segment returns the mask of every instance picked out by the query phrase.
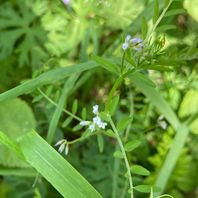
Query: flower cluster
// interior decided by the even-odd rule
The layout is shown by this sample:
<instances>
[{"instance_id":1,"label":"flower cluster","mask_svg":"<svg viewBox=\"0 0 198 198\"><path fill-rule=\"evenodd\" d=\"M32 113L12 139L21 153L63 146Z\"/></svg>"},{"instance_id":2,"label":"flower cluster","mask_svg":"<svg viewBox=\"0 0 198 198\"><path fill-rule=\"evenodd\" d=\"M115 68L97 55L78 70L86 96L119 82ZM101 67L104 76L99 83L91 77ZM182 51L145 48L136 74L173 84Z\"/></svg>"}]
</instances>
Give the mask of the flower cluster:
<instances>
[{"instance_id":1,"label":"flower cluster","mask_svg":"<svg viewBox=\"0 0 198 198\"><path fill-rule=\"evenodd\" d=\"M102 120L99 116L99 110L98 112L99 107L100 106L96 105L94 106L93 107L93 112L96 116L94 117L92 122L90 121L81 121L80 124L82 126L89 126L89 130L92 132L96 130L96 127L103 129L105 129L105 128L107 125L107 123L102 121Z\"/></svg>"},{"instance_id":2,"label":"flower cluster","mask_svg":"<svg viewBox=\"0 0 198 198\"><path fill-rule=\"evenodd\" d=\"M124 51L128 49L130 47L134 47L134 49L138 51L142 51L143 45L143 40L140 38L138 38L134 37L136 38L131 38L130 34L129 36L128 34L125 39L125 41L122 46L122 48Z\"/></svg>"},{"instance_id":3,"label":"flower cluster","mask_svg":"<svg viewBox=\"0 0 198 198\"><path fill-rule=\"evenodd\" d=\"M61 154L65 149L65 155L67 155L69 151L69 146L66 139L63 139L59 141L55 144L55 146L59 146L58 152L59 151Z\"/></svg>"}]
</instances>

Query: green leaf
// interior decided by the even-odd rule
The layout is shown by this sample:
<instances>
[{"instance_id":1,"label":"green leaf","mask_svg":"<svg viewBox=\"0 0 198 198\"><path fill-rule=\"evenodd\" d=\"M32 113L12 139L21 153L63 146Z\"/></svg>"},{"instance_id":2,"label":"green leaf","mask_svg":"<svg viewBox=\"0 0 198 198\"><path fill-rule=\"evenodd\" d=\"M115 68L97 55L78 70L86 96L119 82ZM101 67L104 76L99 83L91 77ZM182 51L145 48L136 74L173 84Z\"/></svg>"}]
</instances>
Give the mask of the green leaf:
<instances>
[{"instance_id":1,"label":"green leaf","mask_svg":"<svg viewBox=\"0 0 198 198\"><path fill-rule=\"evenodd\" d=\"M81 115L83 120L86 120L87 118L87 111L85 107L82 109Z\"/></svg>"},{"instance_id":2,"label":"green leaf","mask_svg":"<svg viewBox=\"0 0 198 198\"><path fill-rule=\"evenodd\" d=\"M37 173L34 169L30 168L10 168L0 167L0 175L3 176L15 176L30 177L35 177Z\"/></svg>"},{"instance_id":3,"label":"green leaf","mask_svg":"<svg viewBox=\"0 0 198 198\"><path fill-rule=\"evenodd\" d=\"M106 112L100 112L99 114L102 119L108 122L109 120L109 118Z\"/></svg>"},{"instance_id":4,"label":"green leaf","mask_svg":"<svg viewBox=\"0 0 198 198\"><path fill-rule=\"evenodd\" d=\"M124 147L126 149L124 150L128 152L132 151L141 145L141 142L138 140L134 140L127 142Z\"/></svg>"},{"instance_id":5,"label":"green leaf","mask_svg":"<svg viewBox=\"0 0 198 198\"><path fill-rule=\"evenodd\" d=\"M111 111L109 112L111 116L114 115L116 110L119 103L119 98L120 98L118 94L117 96L113 97L113 98L110 102L108 109Z\"/></svg>"},{"instance_id":6,"label":"green leaf","mask_svg":"<svg viewBox=\"0 0 198 198\"><path fill-rule=\"evenodd\" d=\"M134 189L139 192L144 193L150 193L151 191L151 187L155 193L156 192L157 192L161 189L159 187L155 187L154 185L154 187L149 185L137 185L139 186L135 186Z\"/></svg>"},{"instance_id":7,"label":"green leaf","mask_svg":"<svg viewBox=\"0 0 198 198\"><path fill-rule=\"evenodd\" d=\"M175 25L162 25L157 28L156 29L157 32L165 32L169 30L177 29L177 26Z\"/></svg>"},{"instance_id":8,"label":"green leaf","mask_svg":"<svg viewBox=\"0 0 198 198\"><path fill-rule=\"evenodd\" d=\"M76 114L78 107L78 100L76 98L73 103L72 109L72 113L75 114Z\"/></svg>"},{"instance_id":9,"label":"green leaf","mask_svg":"<svg viewBox=\"0 0 198 198\"><path fill-rule=\"evenodd\" d=\"M168 6L168 5L170 1L171 0L164 0L164 7Z\"/></svg>"},{"instance_id":10,"label":"green leaf","mask_svg":"<svg viewBox=\"0 0 198 198\"><path fill-rule=\"evenodd\" d=\"M105 135L110 136L108 137L116 138L116 136L112 130L110 129L108 129L105 133Z\"/></svg>"},{"instance_id":11,"label":"green leaf","mask_svg":"<svg viewBox=\"0 0 198 198\"><path fill-rule=\"evenodd\" d=\"M16 48L15 52L18 53L18 57L19 65L22 66L31 64L34 67L38 66L41 62L45 60L47 56L46 52L42 49L46 49L44 45L46 38L46 34L36 22L37 18L36 17L29 8L27 8L23 2L19 0L19 3L15 5L17 5L17 12L14 8L11 3L7 2L0 6L0 30L1 28L0 37L0 47L2 51L0 58L7 58Z\"/></svg>"},{"instance_id":12,"label":"green leaf","mask_svg":"<svg viewBox=\"0 0 198 198\"><path fill-rule=\"evenodd\" d=\"M135 186L134 189L139 192L144 193L150 193L151 189L151 186L149 185L137 185L139 186Z\"/></svg>"},{"instance_id":13,"label":"green leaf","mask_svg":"<svg viewBox=\"0 0 198 198\"><path fill-rule=\"evenodd\" d=\"M0 130L0 143L6 147L8 149L12 151L11 155L12 154L18 155L16 156L23 160L25 160L25 159L19 147L16 142L15 142L10 138L2 132ZM5 165L10 166L9 162L8 164ZM6 155L5 160L5 161L7 160ZM11 165L12 167L12 164Z\"/></svg>"},{"instance_id":14,"label":"green leaf","mask_svg":"<svg viewBox=\"0 0 198 198\"><path fill-rule=\"evenodd\" d=\"M125 118L124 118L118 122L117 126L117 130L121 132L122 130L123 132L132 121L134 119L131 117L127 117Z\"/></svg>"},{"instance_id":15,"label":"green leaf","mask_svg":"<svg viewBox=\"0 0 198 198\"><path fill-rule=\"evenodd\" d=\"M145 39L148 31L148 27L147 22L145 17L143 17L142 20L141 30L142 32L142 38Z\"/></svg>"},{"instance_id":16,"label":"green leaf","mask_svg":"<svg viewBox=\"0 0 198 198\"><path fill-rule=\"evenodd\" d=\"M136 67L137 64L136 63L132 56L131 52L132 51L128 50L124 53L126 53L125 59L133 66Z\"/></svg>"},{"instance_id":17,"label":"green leaf","mask_svg":"<svg viewBox=\"0 0 198 198\"><path fill-rule=\"evenodd\" d=\"M20 99L16 98L16 99L9 100L2 102L0 102L0 118L1 116L0 123L0 131L2 131L13 141L20 136L35 128L36 126L36 122L33 114L32 111L26 102L25 102ZM0 164L11 167L20 167L27 166L27 164L20 160L13 151L9 150L3 146L1 146L0 149Z\"/></svg>"},{"instance_id":18,"label":"green leaf","mask_svg":"<svg viewBox=\"0 0 198 198\"><path fill-rule=\"evenodd\" d=\"M153 19L153 24L155 24L159 16L159 4L158 0L155 0L154 10Z\"/></svg>"},{"instance_id":19,"label":"green leaf","mask_svg":"<svg viewBox=\"0 0 198 198\"><path fill-rule=\"evenodd\" d=\"M83 198L87 197L94 198L102 198L100 194L76 171L60 154L56 151L43 139L35 132L31 132L26 135L22 137L18 140L22 151L28 163L38 171L45 179L49 181L54 188L64 197L74 198L78 197L79 198Z\"/></svg>"},{"instance_id":20,"label":"green leaf","mask_svg":"<svg viewBox=\"0 0 198 198\"><path fill-rule=\"evenodd\" d=\"M108 59L94 55L93 54L92 59L97 62L101 66L105 69L118 75L119 74L119 70L117 66L113 63L111 63Z\"/></svg>"},{"instance_id":21,"label":"green leaf","mask_svg":"<svg viewBox=\"0 0 198 198\"><path fill-rule=\"evenodd\" d=\"M69 117L63 122L62 127L64 128L68 126L71 122L73 119L72 117Z\"/></svg>"},{"instance_id":22,"label":"green leaf","mask_svg":"<svg viewBox=\"0 0 198 198\"><path fill-rule=\"evenodd\" d=\"M104 139L102 135L98 134L97 137L98 145L100 153L101 152L103 152L104 148Z\"/></svg>"},{"instance_id":23,"label":"green leaf","mask_svg":"<svg viewBox=\"0 0 198 198\"><path fill-rule=\"evenodd\" d=\"M131 168L131 172L139 175L148 176L150 173L147 169L139 165L133 165Z\"/></svg>"},{"instance_id":24,"label":"green leaf","mask_svg":"<svg viewBox=\"0 0 198 198\"><path fill-rule=\"evenodd\" d=\"M154 65L152 66L146 66L143 68L150 70L164 71L171 72L169 71L173 71L173 68L169 66L159 65Z\"/></svg>"},{"instance_id":25,"label":"green leaf","mask_svg":"<svg viewBox=\"0 0 198 198\"><path fill-rule=\"evenodd\" d=\"M25 81L24 83L20 85L1 94L0 95L0 102L5 100L19 96L23 94L26 94L44 85L51 84L59 80L61 80L73 74L80 73L89 69L95 68L99 65L94 62L90 61L90 62L83 63L74 65L69 67L67 67L51 70L42 74L36 78L29 80Z\"/></svg>"},{"instance_id":26,"label":"green leaf","mask_svg":"<svg viewBox=\"0 0 198 198\"><path fill-rule=\"evenodd\" d=\"M195 90L188 90L184 96L179 109L179 116L182 118L189 116L190 116L197 113L198 111L198 92ZM193 122L189 126L191 130L194 134L198 134L198 117L196 118L195 118Z\"/></svg>"},{"instance_id":27,"label":"green leaf","mask_svg":"<svg viewBox=\"0 0 198 198\"><path fill-rule=\"evenodd\" d=\"M150 79L145 80L142 80L142 78L135 74L132 74L131 77L131 79L133 83L142 93L146 95L151 102L151 103L157 107L158 111L162 113L165 117L172 125L176 130L180 124L178 119L177 117L170 107L168 103L164 100L160 94L154 87L150 86L150 84L146 83L148 82L146 81Z\"/></svg>"},{"instance_id":28,"label":"green leaf","mask_svg":"<svg viewBox=\"0 0 198 198\"><path fill-rule=\"evenodd\" d=\"M116 158L123 158L122 152L119 150L118 150L114 152L113 156Z\"/></svg>"},{"instance_id":29,"label":"green leaf","mask_svg":"<svg viewBox=\"0 0 198 198\"><path fill-rule=\"evenodd\" d=\"M163 16L165 17L169 17L170 16L182 14L186 13L186 10L184 9L173 9L168 11L167 11L165 15Z\"/></svg>"}]
</instances>

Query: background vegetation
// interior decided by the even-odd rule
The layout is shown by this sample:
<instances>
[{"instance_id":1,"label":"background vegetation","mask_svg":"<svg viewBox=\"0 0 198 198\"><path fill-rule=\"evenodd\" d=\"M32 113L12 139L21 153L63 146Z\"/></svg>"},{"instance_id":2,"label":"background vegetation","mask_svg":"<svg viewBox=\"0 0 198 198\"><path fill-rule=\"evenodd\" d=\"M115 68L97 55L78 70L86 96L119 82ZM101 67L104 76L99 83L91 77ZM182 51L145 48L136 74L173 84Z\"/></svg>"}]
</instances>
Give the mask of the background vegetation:
<instances>
[{"instance_id":1,"label":"background vegetation","mask_svg":"<svg viewBox=\"0 0 198 198\"><path fill-rule=\"evenodd\" d=\"M0 129L1 133L0 160L0 198L45 197L62 197L61 191L67 183L62 184L60 190L50 179L50 168L47 173L42 173L41 164L32 163L40 156L46 157L52 164L59 160L69 169L69 165L55 154L51 156L48 152L52 148L39 137L41 136L52 146L61 139L65 139L71 142L81 137L85 131L74 118L63 112L63 108L86 120L92 118L92 106L99 103L101 111L105 108L105 104L108 99L108 95L117 78L110 67L103 65L94 55L107 58L116 64L120 61L123 54L122 45L128 33L133 37L144 37L144 30L151 27L156 14L162 13L168 1L136 0L72 0L67 4L59 0L0 0L0 93ZM121 119L124 126L130 126L127 134L120 134L124 143L131 140L138 144L137 148L127 154L129 163L141 165L150 171L149 175L133 174L133 181L136 186L141 184L156 185L163 188L163 192L177 198L193 198L198 197L198 119L197 115L198 109L198 6L197 0L174 0L158 25L146 52L145 61L141 66L140 77L137 73L132 77L125 78L118 90L120 99L113 117L117 124ZM64 158L76 168L103 197L128 197L128 183L124 175L126 171L123 159L119 158L117 142L112 135L110 130L86 139L69 145L69 155L62 154ZM149 197L149 194L139 193L146 190L137 189L135 197ZM29 133L33 128L40 136L36 136ZM34 143L38 144L36 149L31 149ZM58 166L61 174L65 169ZM37 174L31 167L35 168L41 175ZM73 181L75 183L78 178L77 174ZM79 72L78 76L73 76L75 72ZM130 111L131 120L127 120ZM97 68L99 62L102 66Z\"/></svg>"}]
</instances>

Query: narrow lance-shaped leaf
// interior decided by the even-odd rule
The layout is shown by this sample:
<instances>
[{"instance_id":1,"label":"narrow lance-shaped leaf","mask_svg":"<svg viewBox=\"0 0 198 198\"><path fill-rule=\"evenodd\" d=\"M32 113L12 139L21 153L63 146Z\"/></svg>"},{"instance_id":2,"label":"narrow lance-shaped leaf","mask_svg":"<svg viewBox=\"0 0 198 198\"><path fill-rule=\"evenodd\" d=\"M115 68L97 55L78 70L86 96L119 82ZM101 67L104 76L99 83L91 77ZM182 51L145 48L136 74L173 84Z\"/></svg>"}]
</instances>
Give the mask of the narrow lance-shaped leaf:
<instances>
[{"instance_id":1,"label":"narrow lance-shaped leaf","mask_svg":"<svg viewBox=\"0 0 198 198\"><path fill-rule=\"evenodd\" d=\"M169 4L170 0L164 0L164 7L165 7Z\"/></svg>"},{"instance_id":2,"label":"narrow lance-shaped leaf","mask_svg":"<svg viewBox=\"0 0 198 198\"><path fill-rule=\"evenodd\" d=\"M127 142L124 147L127 152L133 151L135 149L141 145L141 142L138 140L133 140L128 142Z\"/></svg>"},{"instance_id":3,"label":"narrow lance-shaped leaf","mask_svg":"<svg viewBox=\"0 0 198 198\"><path fill-rule=\"evenodd\" d=\"M153 24L155 24L159 16L159 4L158 0L155 0L154 10L153 19Z\"/></svg>"},{"instance_id":4,"label":"narrow lance-shaped leaf","mask_svg":"<svg viewBox=\"0 0 198 198\"><path fill-rule=\"evenodd\" d=\"M65 104L67 98L70 91L75 83L77 79L78 75L76 75L76 74L72 76L65 82L60 99L59 100L58 104L54 113L51 121L50 124L47 136L47 140L50 144L53 140L54 136L58 123L60 117Z\"/></svg>"},{"instance_id":5,"label":"narrow lance-shaped leaf","mask_svg":"<svg viewBox=\"0 0 198 198\"><path fill-rule=\"evenodd\" d=\"M97 63L101 65L99 66L101 66L105 69L116 74L119 74L119 68L113 63L108 60L108 59L94 55L93 54L92 59Z\"/></svg>"},{"instance_id":6,"label":"narrow lance-shaped leaf","mask_svg":"<svg viewBox=\"0 0 198 198\"><path fill-rule=\"evenodd\" d=\"M114 115L115 112L117 108L119 101L119 95L118 95L114 97L113 98L110 102L111 103L107 104L107 107L109 110L110 115Z\"/></svg>"},{"instance_id":7,"label":"narrow lance-shaped leaf","mask_svg":"<svg viewBox=\"0 0 198 198\"><path fill-rule=\"evenodd\" d=\"M148 176L150 173L147 169L139 165L133 165L131 168L131 172L139 175Z\"/></svg>"},{"instance_id":8,"label":"narrow lance-shaped leaf","mask_svg":"<svg viewBox=\"0 0 198 198\"><path fill-rule=\"evenodd\" d=\"M120 132L126 129L127 126L131 123L133 118L131 117L126 117L124 118L118 122L117 126L117 130Z\"/></svg>"},{"instance_id":9,"label":"narrow lance-shaped leaf","mask_svg":"<svg viewBox=\"0 0 198 198\"><path fill-rule=\"evenodd\" d=\"M46 72L42 74L36 78L29 80L28 80L20 85L5 92L1 94L0 95L0 102L5 100L19 96L23 94L26 94L31 92L35 89L47 84L51 84L56 81L61 80L71 75L76 73L80 73L89 69L90 69L94 68L98 66L98 63L91 61L84 63L62 68L52 70L48 72Z\"/></svg>"},{"instance_id":10,"label":"narrow lance-shaped leaf","mask_svg":"<svg viewBox=\"0 0 198 198\"><path fill-rule=\"evenodd\" d=\"M145 39L148 31L148 27L147 22L145 17L143 17L142 20L141 30L142 32L142 38Z\"/></svg>"},{"instance_id":11,"label":"narrow lance-shaped leaf","mask_svg":"<svg viewBox=\"0 0 198 198\"><path fill-rule=\"evenodd\" d=\"M101 152L103 152L104 148L104 139L102 135L100 134L98 134L97 137L98 145L100 153Z\"/></svg>"},{"instance_id":12,"label":"narrow lance-shaped leaf","mask_svg":"<svg viewBox=\"0 0 198 198\"><path fill-rule=\"evenodd\" d=\"M146 95L151 102L151 103L157 107L158 111L162 113L164 116L171 124L176 130L180 124L178 119L177 117L170 107L168 103L164 100L160 94L154 87L150 86L152 81L149 84L150 79L146 76L142 74L137 75L136 73L131 75L131 79L133 83L142 93Z\"/></svg>"},{"instance_id":13,"label":"narrow lance-shaped leaf","mask_svg":"<svg viewBox=\"0 0 198 198\"><path fill-rule=\"evenodd\" d=\"M43 139L35 132L33 131L25 135L18 140L21 149L28 163L33 167L47 180L51 183L54 187L63 197L74 198L102 198L100 194L76 171L60 154L56 151Z\"/></svg>"},{"instance_id":14,"label":"narrow lance-shaped leaf","mask_svg":"<svg viewBox=\"0 0 198 198\"><path fill-rule=\"evenodd\" d=\"M72 113L75 114L76 114L78 107L78 101L79 100L75 99L72 106Z\"/></svg>"}]
</instances>

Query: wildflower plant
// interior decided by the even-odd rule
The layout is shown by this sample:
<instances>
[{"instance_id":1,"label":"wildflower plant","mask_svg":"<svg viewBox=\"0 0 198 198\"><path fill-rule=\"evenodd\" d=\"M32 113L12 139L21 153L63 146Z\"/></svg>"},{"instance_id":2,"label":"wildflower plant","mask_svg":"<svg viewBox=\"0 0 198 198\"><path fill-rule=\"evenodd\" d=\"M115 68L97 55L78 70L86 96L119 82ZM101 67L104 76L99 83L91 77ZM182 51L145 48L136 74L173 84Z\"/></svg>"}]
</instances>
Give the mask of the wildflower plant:
<instances>
[{"instance_id":1,"label":"wildflower plant","mask_svg":"<svg viewBox=\"0 0 198 198\"><path fill-rule=\"evenodd\" d=\"M97 50L92 54L89 61L68 67L59 68L45 73L25 82L17 87L4 93L0 94L0 101L13 97L28 93L32 90L33 103L38 103L37 109L44 107L46 116L49 122L48 130L46 135L46 141L42 138L34 131L24 135L15 141L0 132L0 141L8 147L12 149L21 160L30 165L35 177L35 168L37 173L35 184L40 176L45 177L57 190L64 197L81 198L85 197L98 198L102 197L67 161L74 153L75 146L84 146L82 142L92 141L95 146L94 137L96 137L98 142L99 151L104 152L106 141L113 149L113 160L110 155L106 158L111 158L113 162L113 167L110 167L112 174L112 185L112 198L121 197L133 198L142 197L143 193L148 193L150 198L173 197L167 194L162 194L165 190L175 165L180 154L189 130L187 125L193 120L196 115L182 124L171 108L155 88L157 83L154 83L150 78L151 70L160 71L172 71L173 66L179 61L176 60L173 65L167 61L167 51L165 48L166 40L163 34L156 36L155 33L159 25L174 0L165 0L163 6L158 3L161 1L155 0L153 5L154 9L153 20L152 26L144 17L141 20L141 27L135 32L127 30L118 40L113 46L119 44L119 49L110 57L107 52L104 56L95 55L100 53ZM154 128L163 129L162 131L171 130L178 131L168 154L164 161L162 167L158 172L154 182L144 179L152 173L136 157L144 154L145 138L143 137L147 131L140 134L138 133L151 116L155 124ZM87 94L93 101L88 100L82 91L79 91L82 85L89 88L93 83L86 84L95 74L99 66L104 69L106 73L101 77L107 81L114 81L108 84L102 92L102 100L100 97L99 91L101 87L95 85L93 93ZM94 47L98 46L97 39L98 34L92 34L93 29L87 29L86 35L88 35L82 44L82 55L93 47L88 48L88 44L89 40ZM75 17L74 11L79 9L75 2L63 0L64 5L70 5L67 14ZM90 13L86 17L90 20L97 17L90 9ZM140 98L144 102L145 108L142 104L133 104ZM139 92L141 92L150 100L152 104L148 103ZM160 111L154 114L161 114L153 117L154 106ZM88 163L86 160L82 159L83 162L78 162L78 166ZM151 137L147 136L148 140L155 144ZM75 100L71 103L69 99L70 95ZM152 163L159 156L151 158ZM100 173L99 175L103 180L104 174ZM105 24L105 18L99 22ZM83 59L88 60L88 53ZM54 146L58 152L53 149L50 144ZM163 151L160 144L159 152ZM88 179L90 174L85 172ZM141 118L142 114L147 114L143 116L145 120ZM96 153L95 149L91 156ZM86 98L86 103L82 99ZM143 111L146 107L148 111ZM119 185L121 188L118 193ZM160 14L161 7L163 7Z\"/></svg>"}]
</instances>

